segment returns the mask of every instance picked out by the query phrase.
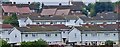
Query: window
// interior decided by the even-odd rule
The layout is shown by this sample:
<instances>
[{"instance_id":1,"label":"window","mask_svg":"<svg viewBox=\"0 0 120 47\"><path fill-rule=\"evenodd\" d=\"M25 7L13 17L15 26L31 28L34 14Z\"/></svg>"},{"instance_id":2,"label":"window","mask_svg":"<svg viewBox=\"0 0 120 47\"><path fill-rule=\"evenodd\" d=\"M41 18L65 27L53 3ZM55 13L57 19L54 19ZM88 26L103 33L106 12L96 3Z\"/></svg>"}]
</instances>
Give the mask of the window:
<instances>
[{"instance_id":1,"label":"window","mask_svg":"<svg viewBox=\"0 0 120 47\"><path fill-rule=\"evenodd\" d=\"M15 35L15 39L17 36L18 35Z\"/></svg>"},{"instance_id":2,"label":"window","mask_svg":"<svg viewBox=\"0 0 120 47\"><path fill-rule=\"evenodd\" d=\"M40 22L36 23L39 24L39 23Z\"/></svg>"},{"instance_id":3,"label":"window","mask_svg":"<svg viewBox=\"0 0 120 47\"><path fill-rule=\"evenodd\" d=\"M53 24L53 22L50 22L50 24Z\"/></svg>"},{"instance_id":4,"label":"window","mask_svg":"<svg viewBox=\"0 0 120 47\"><path fill-rule=\"evenodd\" d=\"M25 37L28 37L28 34L26 34Z\"/></svg>"},{"instance_id":5,"label":"window","mask_svg":"<svg viewBox=\"0 0 120 47\"><path fill-rule=\"evenodd\" d=\"M53 24L57 24L57 22L53 22Z\"/></svg>"},{"instance_id":6,"label":"window","mask_svg":"<svg viewBox=\"0 0 120 47\"><path fill-rule=\"evenodd\" d=\"M116 44L116 42L113 43Z\"/></svg>"},{"instance_id":7,"label":"window","mask_svg":"<svg viewBox=\"0 0 120 47\"><path fill-rule=\"evenodd\" d=\"M41 22L41 24L45 24L45 22Z\"/></svg>"},{"instance_id":8,"label":"window","mask_svg":"<svg viewBox=\"0 0 120 47\"><path fill-rule=\"evenodd\" d=\"M51 36L51 34L46 34L47 37Z\"/></svg>"},{"instance_id":9,"label":"window","mask_svg":"<svg viewBox=\"0 0 120 47\"><path fill-rule=\"evenodd\" d=\"M32 37L35 37L37 35L33 34L32 33Z\"/></svg>"},{"instance_id":10,"label":"window","mask_svg":"<svg viewBox=\"0 0 120 47\"><path fill-rule=\"evenodd\" d=\"M109 36L109 33L105 33L105 36Z\"/></svg>"},{"instance_id":11,"label":"window","mask_svg":"<svg viewBox=\"0 0 120 47\"><path fill-rule=\"evenodd\" d=\"M70 20L67 20L68 23Z\"/></svg>"},{"instance_id":12,"label":"window","mask_svg":"<svg viewBox=\"0 0 120 47\"><path fill-rule=\"evenodd\" d=\"M9 41L9 38L6 38L6 41Z\"/></svg>"},{"instance_id":13,"label":"window","mask_svg":"<svg viewBox=\"0 0 120 47\"><path fill-rule=\"evenodd\" d=\"M62 24L62 22L59 23Z\"/></svg>"},{"instance_id":14,"label":"window","mask_svg":"<svg viewBox=\"0 0 120 47\"><path fill-rule=\"evenodd\" d=\"M65 33L65 31L62 32Z\"/></svg>"},{"instance_id":15,"label":"window","mask_svg":"<svg viewBox=\"0 0 120 47\"><path fill-rule=\"evenodd\" d=\"M3 30L2 33L5 33Z\"/></svg>"},{"instance_id":16,"label":"window","mask_svg":"<svg viewBox=\"0 0 120 47\"><path fill-rule=\"evenodd\" d=\"M91 36L97 36L97 33L91 33Z\"/></svg>"},{"instance_id":17,"label":"window","mask_svg":"<svg viewBox=\"0 0 120 47\"><path fill-rule=\"evenodd\" d=\"M112 34L115 36L117 34Z\"/></svg>"},{"instance_id":18,"label":"window","mask_svg":"<svg viewBox=\"0 0 120 47\"><path fill-rule=\"evenodd\" d=\"M84 35L87 36L87 34Z\"/></svg>"},{"instance_id":19,"label":"window","mask_svg":"<svg viewBox=\"0 0 120 47\"><path fill-rule=\"evenodd\" d=\"M57 36L57 34L54 35Z\"/></svg>"}]
</instances>

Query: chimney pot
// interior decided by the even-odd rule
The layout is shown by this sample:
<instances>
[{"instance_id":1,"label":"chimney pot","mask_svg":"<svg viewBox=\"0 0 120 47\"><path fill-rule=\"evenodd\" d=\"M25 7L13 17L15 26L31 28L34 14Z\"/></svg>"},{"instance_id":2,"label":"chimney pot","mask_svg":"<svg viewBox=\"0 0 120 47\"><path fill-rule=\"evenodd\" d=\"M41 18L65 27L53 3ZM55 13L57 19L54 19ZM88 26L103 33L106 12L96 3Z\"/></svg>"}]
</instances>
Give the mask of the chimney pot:
<instances>
[{"instance_id":1,"label":"chimney pot","mask_svg":"<svg viewBox=\"0 0 120 47\"><path fill-rule=\"evenodd\" d=\"M13 2L13 4L16 4L16 2Z\"/></svg>"}]
</instances>

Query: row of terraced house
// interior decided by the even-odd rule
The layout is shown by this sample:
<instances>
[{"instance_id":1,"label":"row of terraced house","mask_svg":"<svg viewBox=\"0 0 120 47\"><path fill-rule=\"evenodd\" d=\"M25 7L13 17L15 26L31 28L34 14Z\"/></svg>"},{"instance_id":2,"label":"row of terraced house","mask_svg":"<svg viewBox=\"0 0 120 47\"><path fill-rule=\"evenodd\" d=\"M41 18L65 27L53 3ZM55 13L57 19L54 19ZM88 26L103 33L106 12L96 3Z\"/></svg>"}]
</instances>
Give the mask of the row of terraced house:
<instances>
[{"instance_id":1,"label":"row of terraced house","mask_svg":"<svg viewBox=\"0 0 120 47\"><path fill-rule=\"evenodd\" d=\"M82 7L86 6L85 5L83 2L73 1L71 1L69 5L64 5L60 3L61 4L55 5L48 5L44 4L44 6L41 5L40 11L36 10L33 6L31 8L30 3L29 1L28 4L16 4L16 2L11 3L4 3L1 5L2 9L2 12L1 17L11 16L11 14L16 13L17 15L18 20L19 24L19 27L13 27L12 25L8 24L0 24L2 27L0 30L0 37L5 40L9 43L17 45L20 45L21 42L28 41L34 41L39 39L43 39L44 40L50 45L56 45L56 44L60 45L64 45L71 44L75 43L75 45L105 45L105 41L109 40L114 41L114 45L115 45L119 44L120 40L120 15L116 13L112 12L107 12L97 13L97 15L93 17L87 16L81 13ZM3 20L5 19L3 18L2 18Z\"/></svg>"}]
</instances>

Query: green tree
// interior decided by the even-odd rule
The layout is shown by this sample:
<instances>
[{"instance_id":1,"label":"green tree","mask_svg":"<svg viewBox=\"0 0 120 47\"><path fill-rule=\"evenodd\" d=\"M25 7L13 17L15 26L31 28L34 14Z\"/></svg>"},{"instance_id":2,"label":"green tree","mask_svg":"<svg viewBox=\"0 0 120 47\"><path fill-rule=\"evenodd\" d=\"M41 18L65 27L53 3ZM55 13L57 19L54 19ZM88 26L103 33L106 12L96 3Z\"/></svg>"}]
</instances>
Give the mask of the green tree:
<instances>
[{"instance_id":1,"label":"green tree","mask_svg":"<svg viewBox=\"0 0 120 47\"><path fill-rule=\"evenodd\" d=\"M87 13L86 7L83 7L82 9L82 13L86 15L87 17L88 13L88 11Z\"/></svg>"},{"instance_id":2,"label":"green tree","mask_svg":"<svg viewBox=\"0 0 120 47\"><path fill-rule=\"evenodd\" d=\"M0 40L0 47L10 47L10 45L5 41L1 39Z\"/></svg>"},{"instance_id":3,"label":"green tree","mask_svg":"<svg viewBox=\"0 0 120 47\"><path fill-rule=\"evenodd\" d=\"M107 12L114 11L114 4L113 6L112 2L96 2L95 4L95 8L94 8L96 13L101 12Z\"/></svg>"},{"instance_id":4,"label":"green tree","mask_svg":"<svg viewBox=\"0 0 120 47\"><path fill-rule=\"evenodd\" d=\"M90 16L92 17L96 15L96 13L93 7L92 9L91 7L90 12Z\"/></svg>"},{"instance_id":5,"label":"green tree","mask_svg":"<svg viewBox=\"0 0 120 47\"><path fill-rule=\"evenodd\" d=\"M36 10L37 13L40 9L40 4L41 6L40 2L34 2L30 4L30 9L35 10Z\"/></svg>"},{"instance_id":6,"label":"green tree","mask_svg":"<svg viewBox=\"0 0 120 47\"><path fill-rule=\"evenodd\" d=\"M23 42L22 42L20 47L48 47L48 45L44 40L40 39L36 41Z\"/></svg>"},{"instance_id":7,"label":"green tree","mask_svg":"<svg viewBox=\"0 0 120 47\"><path fill-rule=\"evenodd\" d=\"M110 46L114 44L114 42L110 40L107 40L105 43L105 45L109 45Z\"/></svg>"},{"instance_id":8,"label":"green tree","mask_svg":"<svg viewBox=\"0 0 120 47\"><path fill-rule=\"evenodd\" d=\"M90 2L86 8L89 12L91 9L94 9L95 4L91 3Z\"/></svg>"},{"instance_id":9,"label":"green tree","mask_svg":"<svg viewBox=\"0 0 120 47\"><path fill-rule=\"evenodd\" d=\"M14 26L19 26L18 19L16 14L11 14L13 15L3 21L4 24L10 24Z\"/></svg>"}]
</instances>

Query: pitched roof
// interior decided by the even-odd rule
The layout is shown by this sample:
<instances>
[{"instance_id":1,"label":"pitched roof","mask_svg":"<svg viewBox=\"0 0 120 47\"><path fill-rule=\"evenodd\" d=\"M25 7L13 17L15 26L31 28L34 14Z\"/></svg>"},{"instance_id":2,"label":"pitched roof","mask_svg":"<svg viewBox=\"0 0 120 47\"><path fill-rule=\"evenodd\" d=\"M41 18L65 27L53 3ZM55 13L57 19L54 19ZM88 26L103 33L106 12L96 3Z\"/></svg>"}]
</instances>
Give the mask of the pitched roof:
<instances>
[{"instance_id":1,"label":"pitched roof","mask_svg":"<svg viewBox=\"0 0 120 47\"><path fill-rule=\"evenodd\" d=\"M30 16L28 17L32 20L64 20L66 19L62 16Z\"/></svg>"},{"instance_id":2,"label":"pitched roof","mask_svg":"<svg viewBox=\"0 0 120 47\"><path fill-rule=\"evenodd\" d=\"M62 6L58 5L44 5L43 8L45 9L52 8L63 9L70 9L71 5L60 5Z\"/></svg>"},{"instance_id":3,"label":"pitched roof","mask_svg":"<svg viewBox=\"0 0 120 47\"><path fill-rule=\"evenodd\" d=\"M43 9L41 13L41 15L54 15L57 9L55 8L53 9Z\"/></svg>"},{"instance_id":4,"label":"pitched roof","mask_svg":"<svg viewBox=\"0 0 120 47\"><path fill-rule=\"evenodd\" d=\"M55 8L60 9L64 9L77 10L81 10L85 5L83 2L79 1L72 1L71 3L74 5L46 5L42 8Z\"/></svg>"},{"instance_id":5,"label":"pitched roof","mask_svg":"<svg viewBox=\"0 0 120 47\"><path fill-rule=\"evenodd\" d=\"M87 25L77 26L76 28L81 31L116 31L118 28L118 24L106 24L108 25L101 24L95 25L85 24Z\"/></svg>"},{"instance_id":6,"label":"pitched roof","mask_svg":"<svg viewBox=\"0 0 120 47\"><path fill-rule=\"evenodd\" d=\"M70 11L70 9L60 9L56 11L55 15L68 15Z\"/></svg>"},{"instance_id":7,"label":"pitched roof","mask_svg":"<svg viewBox=\"0 0 120 47\"><path fill-rule=\"evenodd\" d=\"M30 13L30 11L29 7L18 7L19 13Z\"/></svg>"},{"instance_id":8,"label":"pitched roof","mask_svg":"<svg viewBox=\"0 0 120 47\"><path fill-rule=\"evenodd\" d=\"M24 13L30 13L30 9L29 6L22 4L4 4L3 3L2 8L4 11L4 12L17 13L17 12L21 14Z\"/></svg>"},{"instance_id":9,"label":"pitched roof","mask_svg":"<svg viewBox=\"0 0 120 47\"><path fill-rule=\"evenodd\" d=\"M78 16L70 15L66 15L62 17L65 17L66 20L76 20L80 18Z\"/></svg>"},{"instance_id":10,"label":"pitched roof","mask_svg":"<svg viewBox=\"0 0 120 47\"><path fill-rule=\"evenodd\" d=\"M22 32L49 32L53 31L56 32L61 30L62 29L69 29L65 27L68 27L63 25L62 26L58 25L31 25L33 26L23 27L15 27Z\"/></svg>"},{"instance_id":11,"label":"pitched roof","mask_svg":"<svg viewBox=\"0 0 120 47\"><path fill-rule=\"evenodd\" d=\"M28 17L32 20L34 21L35 19L36 21L39 20L37 21L44 20L75 20L79 19L79 16L77 15L63 15L65 16L61 15L57 15L47 16L42 16L38 14L34 13L36 14L24 14L16 16L19 18L17 19L27 19Z\"/></svg>"},{"instance_id":12,"label":"pitched roof","mask_svg":"<svg viewBox=\"0 0 120 47\"><path fill-rule=\"evenodd\" d=\"M118 14L113 12L104 12L102 13L98 13L94 18L93 16L93 20L118 20Z\"/></svg>"},{"instance_id":13,"label":"pitched roof","mask_svg":"<svg viewBox=\"0 0 120 47\"><path fill-rule=\"evenodd\" d=\"M116 13L112 12L104 12L102 13L98 13L96 16L92 17L82 16L80 17L83 21L87 22L85 21L109 21L120 20L120 16Z\"/></svg>"},{"instance_id":14,"label":"pitched roof","mask_svg":"<svg viewBox=\"0 0 120 47\"><path fill-rule=\"evenodd\" d=\"M0 27L5 28L13 28L13 26L9 24L0 24Z\"/></svg>"},{"instance_id":15,"label":"pitched roof","mask_svg":"<svg viewBox=\"0 0 120 47\"><path fill-rule=\"evenodd\" d=\"M93 20L92 19L86 16L80 16L81 19L86 22L87 21Z\"/></svg>"},{"instance_id":16,"label":"pitched roof","mask_svg":"<svg viewBox=\"0 0 120 47\"><path fill-rule=\"evenodd\" d=\"M15 6L2 6L2 8L4 11L5 12L14 12L12 13L16 12L19 12L18 8Z\"/></svg>"},{"instance_id":17,"label":"pitched roof","mask_svg":"<svg viewBox=\"0 0 120 47\"><path fill-rule=\"evenodd\" d=\"M71 4L72 2L71 10L82 10L82 9L85 5L83 2L79 1L72 1Z\"/></svg>"}]
</instances>

